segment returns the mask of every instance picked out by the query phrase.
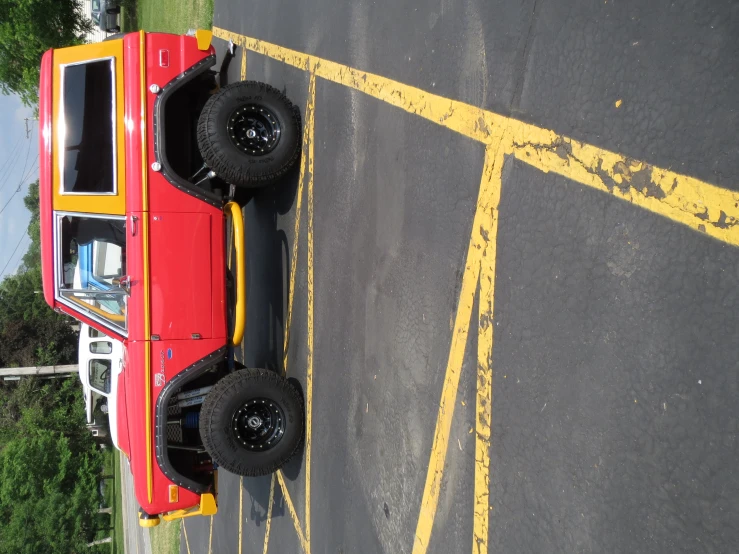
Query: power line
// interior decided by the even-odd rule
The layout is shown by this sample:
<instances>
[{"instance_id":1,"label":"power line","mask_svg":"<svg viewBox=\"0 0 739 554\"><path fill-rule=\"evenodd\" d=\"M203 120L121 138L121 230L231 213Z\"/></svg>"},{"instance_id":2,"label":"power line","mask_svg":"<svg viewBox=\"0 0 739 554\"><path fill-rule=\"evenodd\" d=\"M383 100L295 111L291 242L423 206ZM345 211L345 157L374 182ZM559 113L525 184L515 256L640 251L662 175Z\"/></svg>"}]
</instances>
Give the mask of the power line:
<instances>
[{"instance_id":1,"label":"power line","mask_svg":"<svg viewBox=\"0 0 739 554\"><path fill-rule=\"evenodd\" d=\"M0 211L1 215L5 210L14 197L21 191L22 186L24 182L37 168L34 160L34 167L27 173L23 176L15 191L11 196L3 207ZM38 160L38 155L37 158ZM24 169L25 171L25 166Z\"/></svg>"},{"instance_id":2,"label":"power line","mask_svg":"<svg viewBox=\"0 0 739 554\"><path fill-rule=\"evenodd\" d=\"M27 166L28 159L30 155L31 140L27 141L29 142L27 150L23 168L21 172L21 176L25 173ZM0 191L2 190L7 183L7 181L6 181L1 185L0 186Z\"/></svg>"},{"instance_id":3,"label":"power line","mask_svg":"<svg viewBox=\"0 0 739 554\"><path fill-rule=\"evenodd\" d=\"M11 161L17 162L18 158L14 155L23 137L19 137L15 145L11 151L7 158L4 162L2 167L0 170L0 174L5 175L7 172L9 165ZM6 183L3 183L3 185L0 185L0 192L3 187ZM30 148L30 140L29 142L29 150Z\"/></svg>"},{"instance_id":4,"label":"power line","mask_svg":"<svg viewBox=\"0 0 739 554\"><path fill-rule=\"evenodd\" d=\"M15 254L24 238L28 235L25 233L21 235L20 239L17 244L5 265L2 271L0 271L0 276L4 275L5 271L10 264Z\"/></svg>"}]
</instances>

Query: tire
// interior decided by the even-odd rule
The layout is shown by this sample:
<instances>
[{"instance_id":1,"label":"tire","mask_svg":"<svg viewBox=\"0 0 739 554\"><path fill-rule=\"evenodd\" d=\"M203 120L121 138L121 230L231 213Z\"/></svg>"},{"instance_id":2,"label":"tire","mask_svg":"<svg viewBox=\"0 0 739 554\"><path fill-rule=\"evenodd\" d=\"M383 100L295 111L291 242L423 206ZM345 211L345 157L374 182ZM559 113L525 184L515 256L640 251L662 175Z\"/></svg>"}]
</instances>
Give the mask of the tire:
<instances>
[{"instance_id":1,"label":"tire","mask_svg":"<svg viewBox=\"0 0 739 554\"><path fill-rule=\"evenodd\" d=\"M117 26L110 29L107 29L106 32L111 33L119 33L121 29L120 30L120 26Z\"/></svg>"},{"instance_id":2,"label":"tire","mask_svg":"<svg viewBox=\"0 0 739 554\"><path fill-rule=\"evenodd\" d=\"M243 369L230 374L219 381L208 394L200 412L200 432L203 443L215 463L230 472L242 476L260 476L272 473L289 461L297 451L302 441L304 429L304 409L301 394L290 382L274 373L263 369ZM270 411L284 417L271 417L272 421L282 421L282 433L277 435L274 429L259 438L261 430L270 428L262 417L262 426L255 431L249 426L254 415L263 416ZM266 439L272 436L272 444L267 444Z\"/></svg>"},{"instance_id":3,"label":"tire","mask_svg":"<svg viewBox=\"0 0 739 554\"><path fill-rule=\"evenodd\" d=\"M300 155L301 139L300 113L280 91L261 82L246 81L225 86L208 100L199 118L198 127L198 144L205 163L220 177L227 182L240 187L255 188L266 186L275 182L293 166ZM246 133L254 133L255 137L248 137Z\"/></svg>"}]
</instances>

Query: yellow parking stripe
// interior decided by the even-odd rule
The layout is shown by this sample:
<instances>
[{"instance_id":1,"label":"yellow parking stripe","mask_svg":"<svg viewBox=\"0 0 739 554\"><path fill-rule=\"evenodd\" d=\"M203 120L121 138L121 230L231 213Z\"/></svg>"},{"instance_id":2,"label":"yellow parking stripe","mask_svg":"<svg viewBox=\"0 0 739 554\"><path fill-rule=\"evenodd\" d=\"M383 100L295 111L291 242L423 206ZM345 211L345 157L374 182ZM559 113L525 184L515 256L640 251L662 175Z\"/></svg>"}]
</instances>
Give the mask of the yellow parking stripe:
<instances>
[{"instance_id":1,"label":"yellow parking stripe","mask_svg":"<svg viewBox=\"0 0 739 554\"><path fill-rule=\"evenodd\" d=\"M242 81L246 80L247 66L247 50L243 48L242 55L240 73L240 78Z\"/></svg>"},{"instance_id":2,"label":"yellow parking stripe","mask_svg":"<svg viewBox=\"0 0 739 554\"><path fill-rule=\"evenodd\" d=\"M312 83L318 77L354 89L486 145L486 156L456 315L429 464L413 547L414 554L425 553L428 547L438 502L460 374L478 281L480 285L480 310L478 318L478 373L476 404L475 488L473 534L473 552L486 552L489 514L490 435L492 394L493 313L497 225L503 160L507 155L544 172L552 172L630 203L732 245L739 246L739 194L712 184L585 143L537 126L421 90L387 78L273 44L215 28L213 34L225 39L230 38L247 49L310 72ZM312 361L312 298L309 298L309 365ZM312 251L312 184L309 197L309 259ZM308 162L304 146L304 164L301 168L299 200ZM309 497L310 479L306 482L307 522L310 514ZM296 515L292 514L301 541L300 527ZM281 487L286 492L282 478L278 475ZM288 322L293 307L288 306ZM305 535L310 536L309 524Z\"/></svg>"},{"instance_id":3,"label":"yellow parking stripe","mask_svg":"<svg viewBox=\"0 0 739 554\"><path fill-rule=\"evenodd\" d=\"M239 517L238 540L238 554L241 554L242 550L243 524L243 477L240 477L239 482Z\"/></svg>"},{"instance_id":4,"label":"yellow parking stripe","mask_svg":"<svg viewBox=\"0 0 739 554\"><path fill-rule=\"evenodd\" d=\"M318 77L349 87L480 142L491 143L504 127L511 132L510 151L516 158L545 172L554 172L690 227L729 244L739 246L739 193L720 188L703 181L621 155L596 146L580 142L546 129L435 94L374 74L214 27L214 35L226 40L230 38L250 50L305 70L313 68Z\"/></svg>"},{"instance_id":5,"label":"yellow parking stripe","mask_svg":"<svg viewBox=\"0 0 739 554\"><path fill-rule=\"evenodd\" d=\"M500 197L500 169L496 170L496 160L500 164L499 146L502 140L501 135L497 146L490 146L486 148L485 160L472 228L472 235L468 249L452 336L452 341L444 379L427 475L414 539L413 554L424 554L428 548L437 508L455 403L479 275L482 258L490 242L496 238L490 235L493 231L491 221L498 219L492 217Z\"/></svg>"},{"instance_id":6,"label":"yellow parking stripe","mask_svg":"<svg viewBox=\"0 0 739 554\"><path fill-rule=\"evenodd\" d=\"M279 483L288 511L292 519L301 546L304 553L308 554L309 552L305 537L302 530L301 525L296 512L294 506L283 477L282 471L278 470L276 473L278 483Z\"/></svg>"},{"instance_id":7,"label":"yellow parking stripe","mask_svg":"<svg viewBox=\"0 0 739 554\"><path fill-rule=\"evenodd\" d=\"M182 530L184 535L187 553L191 554L188 537L186 529L185 521L183 519L182 524Z\"/></svg>"},{"instance_id":8,"label":"yellow parking stripe","mask_svg":"<svg viewBox=\"0 0 739 554\"><path fill-rule=\"evenodd\" d=\"M473 514L473 554L487 554L488 533L490 446L492 407L492 369L494 294L500 195L502 188L502 172L508 136L506 135L495 153L492 146L487 147L482 179L489 183L484 186L489 197L482 219L480 232L485 244L481 259L480 282L478 304L478 334L475 457L474 503Z\"/></svg>"},{"instance_id":9,"label":"yellow parking stripe","mask_svg":"<svg viewBox=\"0 0 739 554\"><path fill-rule=\"evenodd\" d=\"M310 120L310 130L308 142L307 170L308 188L308 253L307 276L308 285L307 328L308 332L307 343L308 358L307 363L306 386L305 396L306 394L305 462L306 466L305 525L304 529L307 548L307 554L310 554L311 502L311 458L312 436L312 402L313 380L314 342L314 231L313 225L314 207L314 142L313 138L316 85L315 73L310 73L308 106L311 114L306 118Z\"/></svg>"},{"instance_id":10,"label":"yellow parking stripe","mask_svg":"<svg viewBox=\"0 0 739 554\"><path fill-rule=\"evenodd\" d=\"M267 554L270 533L274 498L275 482L276 478L275 474L272 474L270 486L269 501L268 500L267 516L265 526L265 534L263 546L263 554ZM241 554L241 551L238 553Z\"/></svg>"}]
</instances>

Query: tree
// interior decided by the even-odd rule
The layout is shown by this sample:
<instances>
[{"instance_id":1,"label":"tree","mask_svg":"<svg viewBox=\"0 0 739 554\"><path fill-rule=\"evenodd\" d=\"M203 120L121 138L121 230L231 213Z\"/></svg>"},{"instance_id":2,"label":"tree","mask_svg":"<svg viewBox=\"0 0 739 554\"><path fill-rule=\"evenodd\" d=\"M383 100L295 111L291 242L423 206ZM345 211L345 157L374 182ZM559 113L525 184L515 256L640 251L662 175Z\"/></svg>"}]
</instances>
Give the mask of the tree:
<instances>
[{"instance_id":1,"label":"tree","mask_svg":"<svg viewBox=\"0 0 739 554\"><path fill-rule=\"evenodd\" d=\"M37 180L29 185L28 193L24 198L24 204L27 209L32 214L27 229L27 233L32 242L23 257L23 269L30 269L40 267L41 252L40 247L40 232L39 209L39 181Z\"/></svg>"},{"instance_id":2,"label":"tree","mask_svg":"<svg viewBox=\"0 0 739 554\"><path fill-rule=\"evenodd\" d=\"M78 381L70 379L46 381L28 377L13 385L4 385L0 390L0 553L60 553L89 552L87 545L94 537L97 521L98 499L97 484L102 465L101 455L84 424L84 407L81 398L81 387Z\"/></svg>"},{"instance_id":3,"label":"tree","mask_svg":"<svg viewBox=\"0 0 739 554\"><path fill-rule=\"evenodd\" d=\"M23 264L17 274L5 278L0 284L0 366L12 367L17 366L56 365L75 362L77 354L77 336L71 328L67 317L56 313L49 308L41 294L42 286L40 255L39 212L39 182L30 183L24 203L31 215L27 231L32 243L23 258Z\"/></svg>"},{"instance_id":4,"label":"tree","mask_svg":"<svg viewBox=\"0 0 739 554\"><path fill-rule=\"evenodd\" d=\"M39 68L42 55L48 49L84 43L84 35L93 28L92 21L84 17L82 10L82 3L78 0L0 0L0 89L4 94L17 93L27 106L34 105L38 99Z\"/></svg>"}]
</instances>

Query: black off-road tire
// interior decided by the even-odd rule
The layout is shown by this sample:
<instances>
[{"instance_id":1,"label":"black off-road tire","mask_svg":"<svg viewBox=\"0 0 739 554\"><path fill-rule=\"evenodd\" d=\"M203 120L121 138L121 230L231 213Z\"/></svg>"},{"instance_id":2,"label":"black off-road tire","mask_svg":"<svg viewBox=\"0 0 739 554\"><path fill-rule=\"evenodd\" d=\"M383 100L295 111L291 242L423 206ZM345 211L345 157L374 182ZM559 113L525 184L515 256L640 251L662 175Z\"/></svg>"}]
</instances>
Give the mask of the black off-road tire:
<instances>
[{"instance_id":1,"label":"black off-road tire","mask_svg":"<svg viewBox=\"0 0 739 554\"><path fill-rule=\"evenodd\" d=\"M244 81L225 86L208 100L199 118L197 138L200 151L207 166L226 182L240 187L257 188L272 184L287 172L299 158L301 146L301 124L299 112L287 98L278 90L264 83L252 81ZM252 155L237 147L229 134L228 125L231 116L239 109L246 106L257 106L264 107L276 118L280 128L279 140L270 152L260 155Z\"/></svg>"},{"instance_id":2,"label":"black off-road tire","mask_svg":"<svg viewBox=\"0 0 739 554\"><path fill-rule=\"evenodd\" d=\"M240 476L260 476L272 473L289 461L298 450L302 441L304 432L304 408L301 394L288 380L270 371L262 369L244 369L236 371L220 380L208 394L202 406L199 422L200 434L204 446L216 463L225 470ZM235 414L248 402L256 399L265 399L278 405L284 415L285 427L280 440L272 447L263 451L254 451L241 444L233 427Z\"/></svg>"}]
</instances>

